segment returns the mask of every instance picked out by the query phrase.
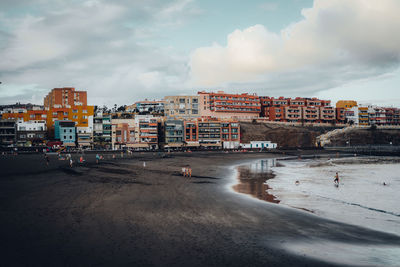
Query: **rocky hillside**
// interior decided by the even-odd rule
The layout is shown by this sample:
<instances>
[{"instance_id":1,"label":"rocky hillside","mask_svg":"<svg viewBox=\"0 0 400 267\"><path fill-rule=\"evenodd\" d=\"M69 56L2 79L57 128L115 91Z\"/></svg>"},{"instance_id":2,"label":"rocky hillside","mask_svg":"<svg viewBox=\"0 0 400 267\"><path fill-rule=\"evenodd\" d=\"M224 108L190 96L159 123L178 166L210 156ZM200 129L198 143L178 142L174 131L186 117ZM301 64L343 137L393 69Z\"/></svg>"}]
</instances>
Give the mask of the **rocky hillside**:
<instances>
[{"instance_id":1,"label":"rocky hillside","mask_svg":"<svg viewBox=\"0 0 400 267\"><path fill-rule=\"evenodd\" d=\"M374 127L360 128L353 127L349 127L342 131L338 130L334 132L326 134L322 137L323 143L328 146L345 146L350 144L351 146L370 145L388 145L392 142L392 145L400 145L400 129L389 129L391 128L383 129Z\"/></svg>"},{"instance_id":2,"label":"rocky hillside","mask_svg":"<svg viewBox=\"0 0 400 267\"><path fill-rule=\"evenodd\" d=\"M279 148L291 148L298 147L300 148L315 147L316 141L317 136L321 136L320 135L338 128L333 126L324 127L320 126L316 127L306 126L291 126L282 124L270 123L259 123L241 122L241 143L248 143L249 141L264 140L268 140L277 143Z\"/></svg>"},{"instance_id":3,"label":"rocky hillside","mask_svg":"<svg viewBox=\"0 0 400 267\"><path fill-rule=\"evenodd\" d=\"M323 140L323 145L330 146L346 146L348 141L351 146L372 145L389 145L390 141L394 145L400 145L400 128L394 129L387 129L372 127L361 128L353 127L341 128L333 126L319 126L315 127L307 126L291 126L282 124L270 123L259 123L241 122L241 143L248 143L249 141L264 140L268 140L277 143L279 148L306 148L315 147L320 140Z\"/></svg>"}]
</instances>

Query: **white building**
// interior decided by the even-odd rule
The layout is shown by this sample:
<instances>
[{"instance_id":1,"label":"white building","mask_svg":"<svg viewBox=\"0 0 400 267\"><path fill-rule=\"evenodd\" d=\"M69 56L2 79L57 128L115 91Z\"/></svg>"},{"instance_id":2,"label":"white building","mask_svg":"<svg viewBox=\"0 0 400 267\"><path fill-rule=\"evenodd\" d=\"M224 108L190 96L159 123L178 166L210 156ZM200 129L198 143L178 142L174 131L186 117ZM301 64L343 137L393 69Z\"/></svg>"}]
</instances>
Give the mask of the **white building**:
<instances>
[{"instance_id":1,"label":"white building","mask_svg":"<svg viewBox=\"0 0 400 267\"><path fill-rule=\"evenodd\" d=\"M243 148L250 149L273 149L277 148L277 144L270 141L250 141L250 143L242 143L239 145Z\"/></svg>"}]
</instances>

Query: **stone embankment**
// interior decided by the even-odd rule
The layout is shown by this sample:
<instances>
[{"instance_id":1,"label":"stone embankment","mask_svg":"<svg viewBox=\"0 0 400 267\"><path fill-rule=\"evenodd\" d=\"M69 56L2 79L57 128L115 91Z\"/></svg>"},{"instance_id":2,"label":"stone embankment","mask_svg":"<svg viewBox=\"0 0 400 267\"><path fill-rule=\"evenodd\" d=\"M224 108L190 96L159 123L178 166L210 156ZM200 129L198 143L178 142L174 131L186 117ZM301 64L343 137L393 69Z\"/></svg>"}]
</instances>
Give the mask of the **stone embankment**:
<instances>
[{"instance_id":1,"label":"stone embankment","mask_svg":"<svg viewBox=\"0 0 400 267\"><path fill-rule=\"evenodd\" d=\"M391 145L395 146L400 145L400 127L389 126L387 127L362 127L350 126L344 127L341 125L323 125L319 126L303 125L291 125L275 123L255 122L241 122L241 142L245 143L250 141L263 140L268 140L277 143L279 148L314 148L319 146L326 147L360 146L371 145Z\"/></svg>"}]
</instances>

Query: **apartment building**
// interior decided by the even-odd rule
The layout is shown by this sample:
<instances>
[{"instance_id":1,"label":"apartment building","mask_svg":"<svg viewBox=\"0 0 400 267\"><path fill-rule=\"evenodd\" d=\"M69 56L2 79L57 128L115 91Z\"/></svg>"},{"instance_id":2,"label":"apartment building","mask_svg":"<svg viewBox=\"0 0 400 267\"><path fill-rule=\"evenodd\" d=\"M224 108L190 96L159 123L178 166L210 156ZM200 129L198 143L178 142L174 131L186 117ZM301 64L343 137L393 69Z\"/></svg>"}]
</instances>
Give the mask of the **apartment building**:
<instances>
[{"instance_id":1,"label":"apartment building","mask_svg":"<svg viewBox=\"0 0 400 267\"><path fill-rule=\"evenodd\" d=\"M46 109L53 108L70 108L76 106L87 106L87 91L77 91L72 87L65 87L63 88L56 88L52 89L49 93L44 99L44 106Z\"/></svg>"},{"instance_id":2,"label":"apartment building","mask_svg":"<svg viewBox=\"0 0 400 267\"><path fill-rule=\"evenodd\" d=\"M335 123L336 121L336 111L334 107L328 106L322 106L320 107L319 108L319 121L322 123Z\"/></svg>"},{"instance_id":3,"label":"apartment building","mask_svg":"<svg viewBox=\"0 0 400 267\"><path fill-rule=\"evenodd\" d=\"M386 121L388 125L400 125L400 109L398 108L385 108L386 114Z\"/></svg>"},{"instance_id":4,"label":"apartment building","mask_svg":"<svg viewBox=\"0 0 400 267\"><path fill-rule=\"evenodd\" d=\"M108 144L111 144L111 135L112 130L111 123L111 115L105 114L100 110L97 110L94 116L93 121L93 143L95 147L108 148L110 148Z\"/></svg>"},{"instance_id":5,"label":"apartment building","mask_svg":"<svg viewBox=\"0 0 400 267\"><path fill-rule=\"evenodd\" d=\"M127 147L135 147L136 142L135 133L135 120L133 119L112 119L111 124L112 122L112 131L111 140L112 148L115 149L119 149Z\"/></svg>"},{"instance_id":6,"label":"apartment building","mask_svg":"<svg viewBox=\"0 0 400 267\"><path fill-rule=\"evenodd\" d=\"M358 106L358 105L357 101L351 100L340 100L336 102L336 108L350 109L354 107Z\"/></svg>"},{"instance_id":7,"label":"apartment building","mask_svg":"<svg viewBox=\"0 0 400 267\"><path fill-rule=\"evenodd\" d=\"M25 122L23 120L19 120L16 124L17 128L17 144L30 146L31 145L37 145L41 144L45 141L46 135L46 122L43 120L37 120Z\"/></svg>"},{"instance_id":8,"label":"apartment building","mask_svg":"<svg viewBox=\"0 0 400 267\"><path fill-rule=\"evenodd\" d=\"M369 107L367 106L359 106L358 109L358 119L359 123L357 123L361 126L368 126L370 124L369 119Z\"/></svg>"},{"instance_id":9,"label":"apartment building","mask_svg":"<svg viewBox=\"0 0 400 267\"><path fill-rule=\"evenodd\" d=\"M75 146L76 144L76 131L75 122L71 121L61 120L56 120L54 126L54 136L56 140L60 140L63 144L65 146Z\"/></svg>"},{"instance_id":10,"label":"apartment building","mask_svg":"<svg viewBox=\"0 0 400 267\"><path fill-rule=\"evenodd\" d=\"M200 116L199 111L199 96L165 96L164 99L164 113L167 118L174 119L189 119L196 118Z\"/></svg>"},{"instance_id":11,"label":"apartment building","mask_svg":"<svg viewBox=\"0 0 400 267\"><path fill-rule=\"evenodd\" d=\"M294 106L290 105L288 106L284 106L276 108L277 107L273 107L273 109L277 110L278 109L281 113L281 115L279 116L282 121L291 122L301 122L303 117L303 107L299 106Z\"/></svg>"},{"instance_id":12,"label":"apartment building","mask_svg":"<svg viewBox=\"0 0 400 267\"><path fill-rule=\"evenodd\" d=\"M165 137L165 141L166 147L178 147L182 146L184 139L184 124L182 120L166 120L164 124Z\"/></svg>"},{"instance_id":13,"label":"apartment building","mask_svg":"<svg viewBox=\"0 0 400 267\"><path fill-rule=\"evenodd\" d=\"M7 120L0 120L0 145L2 146L6 146L15 144L16 140L16 133L17 131L16 126L16 122L15 120L11 120L5 119Z\"/></svg>"},{"instance_id":14,"label":"apartment building","mask_svg":"<svg viewBox=\"0 0 400 267\"><path fill-rule=\"evenodd\" d=\"M59 121L68 120L75 122L77 127L85 127L92 128L86 131L90 131L93 127L94 106L75 106L70 108L50 108L46 110L26 110L22 112L14 113L6 113L2 114L3 119L7 119L22 120L26 122L30 121L41 120L45 120L48 129L53 128L55 121Z\"/></svg>"},{"instance_id":15,"label":"apartment building","mask_svg":"<svg viewBox=\"0 0 400 267\"><path fill-rule=\"evenodd\" d=\"M237 94L229 94L222 91L215 92L208 92L202 91L198 92L199 100L199 111L201 117L212 117L224 119L224 118L245 119L249 119L258 118L260 114L261 110L260 98L256 94L251 95L247 93Z\"/></svg>"},{"instance_id":16,"label":"apartment building","mask_svg":"<svg viewBox=\"0 0 400 267\"><path fill-rule=\"evenodd\" d=\"M156 118L139 118L137 124L139 126L135 129L137 129L138 137L138 142L141 144L146 144L148 148L153 149L157 149L158 147L159 124Z\"/></svg>"}]
</instances>

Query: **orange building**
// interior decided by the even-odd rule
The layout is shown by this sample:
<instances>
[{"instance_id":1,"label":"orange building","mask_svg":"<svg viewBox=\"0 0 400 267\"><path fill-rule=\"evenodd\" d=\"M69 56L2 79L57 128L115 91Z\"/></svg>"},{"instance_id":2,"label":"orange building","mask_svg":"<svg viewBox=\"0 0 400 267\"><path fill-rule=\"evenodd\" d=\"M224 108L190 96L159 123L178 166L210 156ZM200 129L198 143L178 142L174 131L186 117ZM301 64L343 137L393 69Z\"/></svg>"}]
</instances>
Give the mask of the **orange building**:
<instances>
[{"instance_id":1,"label":"orange building","mask_svg":"<svg viewBox=\"0 0 400 267\"><path fill-rule=\"evenodd\" d=\"M56 88L52 89L48 95L44 99L44 108L50 108L52 107L57 108L68 108L76 106L87 106L87 91L75 91L75 88L69 87L65 87L63 88Z\"/></svg>"},{"instance_id":2,"label":"orange building","mask_svg":"<svg viewBox=\"0 0 400 267\"><path fill-rule=\"evenodd\" d=\"M76 127L92 127L92 119L94 112L94 106L76 106L72 108L51 108L47 110L27 110L23 113L3 113L3 119L20 119L24 121L42 120L46 120L47 128L53 127L56 120L68 120L76 122Z\"/></svg>"},{"instance_id":3,"label":"orange building","mask_svg":"<svg viewBox=\"0 0 400 267\"><path fill-rule=\"evenodd\" d=\"M216 92L218 93L201 91L197 93L200 97L199 102L199 113L201 117L231 118L246 118L244 119L258 118L261 111L260 99L256 94L251 95L246 93L240 94L228 94L222 91Z\"/></svg>"},{"instance_id":4,"label":"orange building","mask_svg":"<svg viewBox=\"0 0 400 267\"><path fill-rule=\"evenodd\" d=\"M351 100L339 100L336 104L336 108L340 108L349 109L355 106L358 106L357 101Z\"/></svg>"}]
</instances>

